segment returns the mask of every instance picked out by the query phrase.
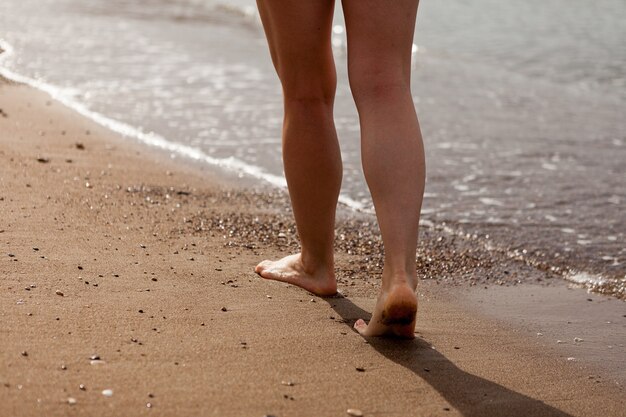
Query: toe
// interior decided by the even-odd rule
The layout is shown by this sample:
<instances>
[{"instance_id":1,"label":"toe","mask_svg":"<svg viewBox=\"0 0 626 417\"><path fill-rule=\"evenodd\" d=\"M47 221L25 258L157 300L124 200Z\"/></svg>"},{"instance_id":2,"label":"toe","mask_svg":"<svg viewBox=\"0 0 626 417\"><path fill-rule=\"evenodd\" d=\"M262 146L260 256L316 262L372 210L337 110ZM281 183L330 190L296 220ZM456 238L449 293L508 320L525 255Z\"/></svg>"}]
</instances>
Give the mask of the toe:
<instances>
[{"instance_id":1,"label":"toe","mask_svg":"<svg viewBox=\"0 0 626 417\"><path fill-rule=\"evenodd\" d=\"M360 334L365 335L365 333L367 329L367 323L362 319L358 319L353 326L355 330L357 330Z\"/></svg>"},{"instance_id":2,"label":"toe","mask_svg":"<svg viewBox=\"0 0 626 417\"><path fill-rule=\"evenodd\" d=\"M260 275L262 274L262 273L267 267L270 262L269 260L265 260L261 262L255 267L255 272Z\"/></svg>"}]
</instances>

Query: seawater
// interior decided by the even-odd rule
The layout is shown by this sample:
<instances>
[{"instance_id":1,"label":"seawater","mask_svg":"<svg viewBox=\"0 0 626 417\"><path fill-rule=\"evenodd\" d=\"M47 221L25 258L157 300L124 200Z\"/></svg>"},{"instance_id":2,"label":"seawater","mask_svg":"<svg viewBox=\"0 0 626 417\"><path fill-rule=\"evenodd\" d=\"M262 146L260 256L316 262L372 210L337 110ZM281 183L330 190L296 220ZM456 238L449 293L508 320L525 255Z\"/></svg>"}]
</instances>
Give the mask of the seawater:
<instances>
[{"instance_id":1,"label":"seawater","mask_svg":"<svg viewBox=\"0 0 626 417\"><path fill-rule=\"evenodd\" d=\"M443 2L423 0L418 14L413 74L413 94L424 133L427 155L428 175L423 217L427 222L444 223L458 232L488 236L494 247L570 269L622 281L626 280L626 169L626 122L623 116L626 103L626 24L626 4L622 0L570 1L454 0ZM88 116L115 129L180 156L193 159L278 185L284 185L280 153L282 110L280 88L272 66L253 0L144 0L3 0L0 4L0 39L11 54L0 55L3 72L30 80ZM338 6L333 37L339 80L335 113L345 167L342 200L353 207L372 209L360 166L358 120L347 84L344 22Z\"/></svg>"}]
</instances>

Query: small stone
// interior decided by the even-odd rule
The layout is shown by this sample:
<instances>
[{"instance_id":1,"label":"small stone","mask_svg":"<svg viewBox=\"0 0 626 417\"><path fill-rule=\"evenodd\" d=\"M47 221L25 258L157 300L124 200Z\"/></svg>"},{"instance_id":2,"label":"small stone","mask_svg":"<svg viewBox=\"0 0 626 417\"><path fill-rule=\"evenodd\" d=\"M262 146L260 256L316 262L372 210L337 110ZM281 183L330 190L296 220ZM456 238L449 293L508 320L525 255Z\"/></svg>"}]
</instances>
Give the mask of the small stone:
<instances>
[{"instance_id":1,"label":"small stone","mask_svg":"<svg viewBox=\"0 0 626 417\"><path fill-rule=\"evenodd\" d=\"M221 310L223 312L224 312L228 311L226 307L222 307Z\"/></svg>"},{"instance_id":2,"label":"small stone","mask_svg":"<svg viewBox=\"0 0 626 417\"><path fill-rule=\"evenodd\" d=\"M141 309L139 309L138 311L139 313L143 313L145 312Z\"/></svg>"},{"instance_id":3,"label":"small stone","mask_svg":"<svg viewBox=\"0 0 626 417\"><path fill-rule=\"evenodd\" d=\"M62 366L61 364L61 369L63 370L67 370L67 366L63 364Z\"/></svg>"},{"instance_id":4,"label":"small stone","mask_svg":"<svg viewBox=\"0 0 626 417\"><path fill-rule=\"evenodd\" d=\"M568 356L567 361L574 361L577 359L573 357L569 357Z\"/></svg>"},{"instance_id":5,"label":"small stone","mask_svg":"<svg viewBox=\"0 0 626 417\"><path fill-rule=\"evenodd\" d=\"M43 163L49 163L50 161L50 159L46 157L38 157L37 160L38 162Z\"/></svg>"},{"instance_id":6,"label":"small stone","mask_svg":"<svg viewBox=\"0 0 626 417\"><path fill-rule=\"evenodd\" d=\"M93 360L99 360L101 359L99 355L95 354L89 357L91 358L88 359Z\"/></svg>"},{"instance_id":7,"label":"small stone","mask_svg":"<svg viewBox=\"0 0 626 417\"><path fill-rule=\"evenodd\" d=\"M147 404L146 402L146 407L148 408L152 408L153 404L152 406L152 403L148 402Z\"/></svg>"},{"instance_id":8,"label":"small stone","mask_svg":"<svg viewBox=\"0 0 626 417\"><path fill-rule=\"evenodd\" d=\"M146 245L142 244L138 245L141 247L139 248L145 249L146 247Z\"/></svg>"},{"instance_id":9,"label":"small stone","mask_svg":"<svg viewBox=\"0 0 626 417\"><path fill-rule=\"evenodd\" d=\"M294 386L295 384L291 381L281 381L281 384L287 386Z\"/></svg>"},{"instance_id":10,"label":"small stone","mask_svg":"<svg viewBox=\"0 0 626 417\"><path fill-rule=\"evenodd\" d=\"M574 343L575 341L576 343L584 341L584 339L577 337L575 337L574 339Z\"/></svg>"},{"instance_id":11,"label":"small stone","mask_svg":"<svg viewBox=\"0 0 626 417\"><path fill-rule=\"evenodd\" d=\"M75 144L76 149L83 150L85 150L85 147L83 143L78 142L76 143Z\"/></svg>"},{"instance_id":12,"label":"small stone","mask_svg":"<svg viewBox=\"0 0 626 417\"><path fill-rule=\"evenodd\" d=\"M77 401L75 398L71 397L70 397L67 399L67 403L70 405L74 405L78 402Z\"/></svg>"},{"instance_id":13,"label":"small stone","mask_svg":"<svg viewBox=\"0 0 626 417\"><path fill-rule=\"evenodd\" d=\"M361 367L356 367L356 369L355 367L356 371L361 372L365 372L365 368Z\"/></svg>"},{"instance_id":14,"label":"small stone","mask_svg":"<svg viewBox=\"0 0 626 417\"><path fill-rule=\"evenodd\" d=\"M22 351L21 354L22 356L26 357L28 356L28 352L26 351Z\"/></svg>"},{"instance_id":15,"label":"small stone","mask_svg":"<svg viewBox=\"0 0 626 417\"><path fill-rule=\"evenodd\" d=\"M102 391L102 395L108 397L112 397L113 395L113 390L111 389L106 389Z\"/></svg>"},{"instance_id":16,"label":"small stone","mask_svg":"<svg viewBox=\"0 0 626 417\"><path fill-rule=\"evenodd\" d=\"M61 291L60 290L56 290L55 293L55 294L63 297L64 295L65 294Z\"/></svg>"},{"instance_id":17,"label":"small stone","mask_svg":"<svg viewBox=\"0 0 626 417\"><path fill-rule=\"evenodd\" d=\"M90 363L92 365L99 365L107 363L103 360L91 360Z\"/></svg>"},{"instance_id":18,"label":"small stone","mask_svg":"<svg viewBox=\"0 0 626 417\"><path fill-rule=\"evenodd\" d=\"M346 413L351 416L356 417L363 417L364 415L362 411L358 409L347 409Z\"/></svg>"},{"instance_id":19,"label":"small stone","mask_svg":"<svg viewBox=\"0 0 626 417\"><path fill-rule=\"evenodd\" d=\"M267 295L265 296L269 299L272 299L272 296L271 295Z\"/></svg>"},{"instance_id":20,"label":"small stone","mask_svg":"<svg viewBox=\"0 0 626 417\"><path fill-rule=\"evenodd\" d=\"M80 390L82 391L86 391L86 386L84 384L80 384L79 387Z\"/></svg>"}]
</instances>

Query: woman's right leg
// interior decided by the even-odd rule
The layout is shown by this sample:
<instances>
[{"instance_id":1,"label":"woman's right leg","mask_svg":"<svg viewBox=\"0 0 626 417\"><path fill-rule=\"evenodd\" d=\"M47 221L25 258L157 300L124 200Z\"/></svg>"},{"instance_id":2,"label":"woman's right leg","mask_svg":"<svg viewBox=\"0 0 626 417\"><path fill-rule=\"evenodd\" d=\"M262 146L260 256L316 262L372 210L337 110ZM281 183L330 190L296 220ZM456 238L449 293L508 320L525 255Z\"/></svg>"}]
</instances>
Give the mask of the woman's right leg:
<instances>
[{"instance_id":1,"label":"woman's right leg","mask_svg":"<svg viewBox=\"0 0 626 417\"><path fill-rule=\"evenodd\" d=\"M334 6L334 0L256 0L270 48L271 55L283 88L285 114L283 128L283 159L286 178L302 249L301 253L275 261L266 260L257 265L255 271L264 278L287 282L301 287L318 295L330 295L336 292L333 251L335 212L341 183L342 167L340 152L333 119L333 106L336 84L336 77L330 39Z\"/></svg>"},{"instance_id":2,"label":"woman's right leg","mask_svg":"<svg viewBox=\"0 0 626 417\"><path fill-rule=\"evenodd\" d=\"M362 334L368 336L393 335L412 338L414 333L417 299L415 293L417 282L415 262L419 219L424 188L425 166L421 134L410 90L411 53L418 0L342 0L348 38L348 63L350 83L359 114L361 131L362 159L365 176L373 199L385 249L382 289L369 325L360 319L354 327Z\"/></svg>"}]
</instances>

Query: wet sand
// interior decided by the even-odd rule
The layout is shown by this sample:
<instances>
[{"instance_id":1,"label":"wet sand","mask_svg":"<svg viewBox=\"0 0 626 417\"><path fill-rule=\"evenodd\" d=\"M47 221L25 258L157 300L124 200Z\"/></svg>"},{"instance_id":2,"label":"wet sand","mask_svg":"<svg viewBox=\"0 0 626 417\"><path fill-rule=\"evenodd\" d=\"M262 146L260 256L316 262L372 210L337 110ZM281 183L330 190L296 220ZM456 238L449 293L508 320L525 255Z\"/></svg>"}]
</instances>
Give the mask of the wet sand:
<instances>
[{"instance_id":1,"label":"wet sand","mask_svg":"<svg viewBox=\"0 0 626 417\"><path fill-rule=\"evenodd\" d=\"M422 227L418 264L421 275L416 341L365 340L351 329L356 318L370 318L380 280L380 243L371 217L340 211L337 237L339 286L343 296L323 299L283 284L262 280L251 271L259 259L284 255L296 247L295 232L284 193L274 190L249 190L219 181L217 176L118 137L28 87L0 82L0 299L0 415L21 416L179 415L218 416L344 416L349 408L370 416L621 416L626 408L623 373L609 371L625 364L624 345L604 350L589 342L590 338L624 340L623 301L584 302L586 322L576 321L587 334L577 345L578 354L570 354L566 344L546 344L531 331L552 324L543 334L551 338L581 307L564 293L587 299L585 291L568 289L550 273L498 254L481 250L468 238L451 237L436 225ZM551 315L536 314L538 307L522 295L533 290L561 306ZM610 316L615 323L609 330L593 322Z\"/></svg>"}]
</instances>

